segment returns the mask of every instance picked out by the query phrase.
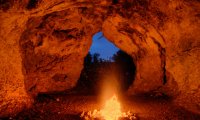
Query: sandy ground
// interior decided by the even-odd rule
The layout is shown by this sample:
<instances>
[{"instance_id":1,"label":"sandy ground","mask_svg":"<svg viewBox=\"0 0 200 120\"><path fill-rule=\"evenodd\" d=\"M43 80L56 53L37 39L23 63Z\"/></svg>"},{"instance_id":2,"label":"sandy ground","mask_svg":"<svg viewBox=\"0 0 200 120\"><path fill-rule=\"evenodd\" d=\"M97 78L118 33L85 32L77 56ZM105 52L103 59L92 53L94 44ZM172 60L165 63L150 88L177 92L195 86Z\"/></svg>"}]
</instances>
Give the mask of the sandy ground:
<instances>
[{"instance_id":1,"label":"sandy ground","mask_svg":"<svg viewBox=\"0 0 200 120\"><path fill-rule=\"evenodd\" d=\"M32 109L23 111L18 115L14 117L6 118L3 119L24 120L81 120L80 115L83 111L88 111L101 108L101 104L99 100L99 97L90 95L75 95L61 94L58 94L54 95L40 95L34 105ZM142 120L200 120L200 115L192 113L178 106L174 105L171 101L171 99L165 96L154 97L152 96L141 95L139 96L119 97L119 101L121 102L122 110L123 112L131 110L130 111L136 114L137 118L137 119Z\"/></svg>"}]
</instances>

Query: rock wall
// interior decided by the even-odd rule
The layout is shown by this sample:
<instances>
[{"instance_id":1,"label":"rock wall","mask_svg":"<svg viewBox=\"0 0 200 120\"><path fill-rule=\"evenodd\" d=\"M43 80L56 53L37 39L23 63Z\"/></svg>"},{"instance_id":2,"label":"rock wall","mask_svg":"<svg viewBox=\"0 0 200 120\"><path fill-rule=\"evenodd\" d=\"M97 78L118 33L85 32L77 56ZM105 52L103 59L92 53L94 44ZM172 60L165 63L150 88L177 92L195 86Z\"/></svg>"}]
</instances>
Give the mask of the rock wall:
<instances>
[{"instance_id":1,"label":"rock wall","mask_svg":"<svg viewBox=\"0 0 200 120\"><path fill-rule=\"evenodd\" d=\"M1 70L0 81L0 117L6 117L4 116L14 115L32 104L34 96L35 96L39 93L45 93L58 92L70 89L74 87L80 75L83 65L84 58L88 52L91 44L93 34L101 30L102 21L103 21L106 10L102 9L100 12L98 7L94 7L94 3L90 2L60 1L34 1L30 0L18 1L8 0L10 1L1 1L0 8L1 27L0 31L1 41L1 55L0 66ZM101 2L95 1L101 4Z\"/></svg>"},{"instance_id":2,"label":"rock wall","mask_svg":"<svg viewBox=\"0 0 200 120\"><path fill-rule=\"evenodd\" d=\"M0 8L0 32L1 40L0 44L1 60L0 68L1 72L0 77L0 116L7 116L18 112L30 106L32 102L32 97L40 93L46 93L63 91L71 88L75 86L83 66L83 60L88 51L92 41L91 39L93 34L102 30L104 34L110 41L133 57L135 63L137 68L136 77L133 84L129 89L129 94L142 93L152 91L161 91L173 97L175 102L192 111L199 113L200 104L200 66L199 62L200 56L200 8L200 2L197 0L180 0L172 1L168 0L164 1L156 0L120 0L116 1L104 0L97 0L93 1L85 0L80 1L66 0L40 0L25 0L19 1L9 0L7 1L1 1Z\"/></svg>"},{"instance_id":3,"label":"rock wall","mask_svg":"<svg viewBox=\"0 0 200 120\"><path fill-rule=\"evenodd\" d=\"M141 0L137 1L139 2L133 1L126 2L129 7L123 8L123 7L115 11L113 15L106 19L103 25L103 32L106 37L120 48L132 56L136 64L137 69L136 73L136 77L133 84L129 89L128 93L133 94L142 93L152 91L159 91L173 97L175 102L190 110L200 113L200 90L199 92L200 84L200 64L198 63L200 58L200 19L199 15L200 11L200 1L194 1L181 0L177 1L166 1L164 2L156 0L149 1Z\"/></svg>"},{"instance_id":4,"label":"rock wall","mask_svg":"<svg viewBox=\"0 0 200 120\"><path fill-rule=\"evenodd\" d=\"M173 16L165 24L161 33L167 41L166 44L167 48L166 49L166 69L170 76L168 77L169 85L172 80L177 83L178 93L177 97L175 101L179 104L190 110L200 113L200 65L198 61L200 60L200 23L200 15L199 17L200 9L200 1L178 1L174 2L168 4L168 9L163 9L160 5L160 9L168 14L168 16Z\"/></svg>"},{"instance_id":5,"label":"rock wall","mask_svg":"<svg viewBox=\"0 0 200 120\"><path fill-rule=\"evenodd\" d=\"M19 15L16 14L15 16L11 17L9 16L13 14L6 14L0 13L0 21L1 19L0 26L0 41L1 39L0 46L0 54L1 58L0 63L0 117L7 116L10 114L14 115L24 109L28 107L32 104L32 98L26 93L25 89L24 80L24 76L22 72L22 61L21 54L19 48L18 39L19 39L21 34L20 34L23 30L24 24L26 20L25 18L23 19L22 20L23 16Z\"/></svg>"}]
</instances>

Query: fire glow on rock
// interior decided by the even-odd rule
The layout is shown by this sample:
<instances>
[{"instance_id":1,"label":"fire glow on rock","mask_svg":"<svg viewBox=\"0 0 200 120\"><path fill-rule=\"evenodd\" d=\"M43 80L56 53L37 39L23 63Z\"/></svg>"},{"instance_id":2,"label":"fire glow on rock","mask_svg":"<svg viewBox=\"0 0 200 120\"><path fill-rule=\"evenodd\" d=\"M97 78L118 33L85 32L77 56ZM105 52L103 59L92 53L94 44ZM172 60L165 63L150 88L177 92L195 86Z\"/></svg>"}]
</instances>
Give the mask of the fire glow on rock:
<instances>
[{"instance_id":1,"label":"fire glow on rock","mask_svg":"<svg viewBox=\"0 0 200 120\"><path fill-rule=\"evenodd\" d=\"M113 120L126 119L124 118L131 120L135 120L136 118L135 114L133 114L130 112L124 113L126 112L121 112L121 108L120 103L117 98L115 94L114 97L113 95L110 99L109 98L106 102L103 108L99 111L95 109L94 111L84 112L81 114L81 118L85 119L86 120L92 120L96 119L105 120Z\"/></svg>"}]
</instances>

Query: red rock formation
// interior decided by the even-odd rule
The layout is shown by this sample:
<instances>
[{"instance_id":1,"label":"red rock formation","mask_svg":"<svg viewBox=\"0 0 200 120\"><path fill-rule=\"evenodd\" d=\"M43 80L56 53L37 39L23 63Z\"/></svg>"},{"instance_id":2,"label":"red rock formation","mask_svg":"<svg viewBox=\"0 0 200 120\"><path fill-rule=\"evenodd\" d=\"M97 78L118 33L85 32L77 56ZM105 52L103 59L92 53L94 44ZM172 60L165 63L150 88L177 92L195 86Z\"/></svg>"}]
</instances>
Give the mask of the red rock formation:
<instances>
[{"instance_id":1,"label":"red rock formation","mask_svg":"<svg viewBox=\"0 0 200 120\"><path fill-rule=\"evenodd\" d=\"M200 42L200 26L199 11L200 3L197 1L187 1L183 0L177 1L167 1L163 2L154 0L150 1L142 0L137 1L129 1L124 9L123 7L117 10L110 16L105 21L103 25L103 31L105 36L120 48L130 54L133 58L137 67L136 78L133 84L129 90L129 93L133 94L133 93L153 91L155 90L162 91L167 94L174 97L179 104L194 111L199 112L200 94L199 88L200 86L200 65L198 62L200 58L199 50Z\"/></svg>"},{"instance_id":2,"label":"red rock formation","mask_svg":"<svg viewBox=\"0 0 200 120\"><path fill-rule=\"evenodd\" d=\"M16 113L30 105L33 96L39 93L46 93L70 89L75 86L83 66L83 58L87 53L91 44L91 39L93 34L101 30L107 38L117 46L132 56L137 68L136 75L136 79L129 90L131 94L158 90L174 97L175 102L191 110L199 113L200 93L199 89L200 85L200 66L199 62L200 58L199 50L200 44L200 2L197 0L177 0L173 1L147 0L120 0L112 2L108 0L96 0L92 2L88 0L77 1L47 0L25 0L18 2L12 0L4 1L0 4L0 36L1 40L0 45L1 58L0 71L0 116L5 116Z\"/></svg>"}]
</instances>

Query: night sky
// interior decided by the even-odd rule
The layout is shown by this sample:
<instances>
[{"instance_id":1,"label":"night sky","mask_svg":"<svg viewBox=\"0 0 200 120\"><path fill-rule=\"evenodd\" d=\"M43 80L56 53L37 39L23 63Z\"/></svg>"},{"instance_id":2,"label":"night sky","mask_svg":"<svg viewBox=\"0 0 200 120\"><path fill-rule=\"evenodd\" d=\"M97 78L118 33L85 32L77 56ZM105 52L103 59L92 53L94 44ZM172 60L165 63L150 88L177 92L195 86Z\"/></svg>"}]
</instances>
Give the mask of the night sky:
<instances>
[{"instance_id":1,"label":"night sky","mask_svg":"<svg viewBox=\"0 0 200 120\"><path fill-rule=\"evenodd\" d=\"M110 60L108 59L114 55L112 54L114 54L120 49L118 48L113 44L107 40L103 35L102 37L103 33L101 32L96 33L93 37L93 41L92 45L90 49L90 52L91 54L98 53L100 54L100 58L107 60Z\"/></svg>"}]
</instances>

